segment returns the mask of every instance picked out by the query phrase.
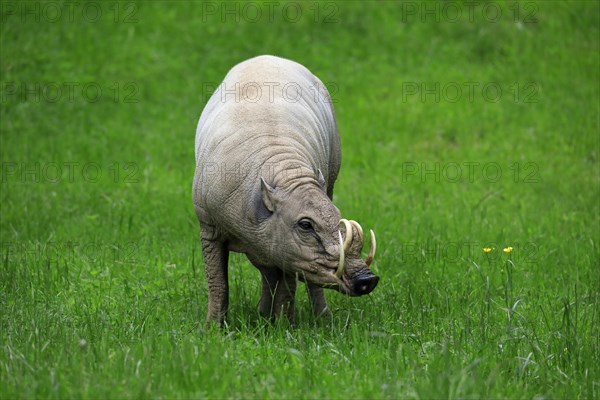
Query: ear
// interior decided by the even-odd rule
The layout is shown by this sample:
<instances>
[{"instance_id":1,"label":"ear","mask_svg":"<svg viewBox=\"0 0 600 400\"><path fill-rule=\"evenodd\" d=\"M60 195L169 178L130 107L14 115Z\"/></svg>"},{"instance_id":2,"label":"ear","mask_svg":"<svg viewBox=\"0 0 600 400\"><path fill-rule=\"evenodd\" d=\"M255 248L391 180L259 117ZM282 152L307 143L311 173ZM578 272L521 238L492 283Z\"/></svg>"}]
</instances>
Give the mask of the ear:
<instances>
[{"instance_id":1,"label":"ear","mask_svg":"<svg viewBox=\"0 0 600 400\"><path fill-rule=\"evenodd\" d=\"M265 180L261 177L261 185L262 199L265 206L270 212L274 212L275 206L274 195L274 191L275 189L268 184L267 184Z\"/></svg>"},{"instance_id":2,"label":"ear","mask_svg":"<svg viewBox=\"0 0 600 400\"><path fill-rule=\"evenodd\" d=\"M326 183L322 173L320 169L318 169L317 172L317 179L318 183L325 192L326 190Z\"/></svg>"}]
</instances>

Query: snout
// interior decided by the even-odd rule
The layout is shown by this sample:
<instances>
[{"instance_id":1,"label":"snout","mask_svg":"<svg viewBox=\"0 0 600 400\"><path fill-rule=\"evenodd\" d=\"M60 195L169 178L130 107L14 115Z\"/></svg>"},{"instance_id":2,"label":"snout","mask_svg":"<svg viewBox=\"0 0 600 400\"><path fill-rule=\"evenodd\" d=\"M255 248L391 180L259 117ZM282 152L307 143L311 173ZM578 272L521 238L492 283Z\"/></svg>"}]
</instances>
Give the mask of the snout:
<instances>
[{"instance_id":1,"label":"snout","mask_svg":"<svg viewBox=\"0 0 600 400\"><path fill-rule=\"evenodd\" d=\"M353 280L351 284L352 291L356 296L360 296L368 294L374 290L377 285L379 281L379 277L371 273L360 276Z\"/></svg>"}]
</instances>

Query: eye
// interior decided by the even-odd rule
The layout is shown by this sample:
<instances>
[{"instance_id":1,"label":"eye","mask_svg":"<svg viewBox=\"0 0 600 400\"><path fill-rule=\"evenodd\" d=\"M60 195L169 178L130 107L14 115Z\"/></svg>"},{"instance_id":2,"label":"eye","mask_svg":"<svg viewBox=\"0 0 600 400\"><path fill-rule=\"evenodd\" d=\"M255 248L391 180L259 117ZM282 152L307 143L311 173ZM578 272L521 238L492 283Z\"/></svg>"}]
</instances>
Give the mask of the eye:
<instances>
[{"instance_id":1,"label":"eye","mask_svg":"<svg viewBox=\"0 0 600 400\"><path fill-rule=\"evenodd\" d=\"M304 218L304 219L299 220L297 224L299 228L305 231L312 231L314 230L312 222L308 219Z\"/></svg>"}]
</instances>

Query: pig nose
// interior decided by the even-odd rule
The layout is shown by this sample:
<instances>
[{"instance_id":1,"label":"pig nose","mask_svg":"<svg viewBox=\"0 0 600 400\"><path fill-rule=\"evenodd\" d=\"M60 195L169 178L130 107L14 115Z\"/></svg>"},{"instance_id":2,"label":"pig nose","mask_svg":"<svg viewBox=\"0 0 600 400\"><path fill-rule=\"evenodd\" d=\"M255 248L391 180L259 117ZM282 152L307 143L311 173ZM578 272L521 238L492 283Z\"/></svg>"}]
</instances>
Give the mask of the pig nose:
<instances>
[{"instance_id":1,"label":"pig nose","mask_svg":"<svg viewBox=\"0 0 600 400\"><path fill-rule=\"evenodd\" d=\"M353 282L353 291L358 295L364 295L368 294L374 290L378 283L379 277L375 275L369 274L371 275L364 276L359 278Z\"/></svg>"}]
</instances>

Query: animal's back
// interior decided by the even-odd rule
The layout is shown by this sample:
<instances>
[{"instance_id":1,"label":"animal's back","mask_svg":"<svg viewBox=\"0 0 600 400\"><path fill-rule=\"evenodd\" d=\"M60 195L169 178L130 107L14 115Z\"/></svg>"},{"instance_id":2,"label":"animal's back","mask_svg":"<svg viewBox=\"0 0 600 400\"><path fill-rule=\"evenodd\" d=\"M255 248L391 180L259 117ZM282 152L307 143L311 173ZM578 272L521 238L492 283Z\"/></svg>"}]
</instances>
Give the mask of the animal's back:
<instances>
[{"instance_id":1,"label":"animal's back","mask_svg":"<svg viewBox=\"0 0 600 400\"><path fill-rule=\"evenodd\" d=\"M279 164L297 159L306 161L315 171L320 169L328 182L328 186L332 186L339 170L340 150L338 133L330 97L323 83L307 69L296 62L272 56L259 56L243 62L232 68L204 108L196 132L196 171L194 197L196 206L210 213L211 208L229 208L223 213L244 212L240 207L248 204L248 198L256 190L261 175L272 174ZM238 198L246 196L245 202Z\"/></svg>"}]
</instances>

